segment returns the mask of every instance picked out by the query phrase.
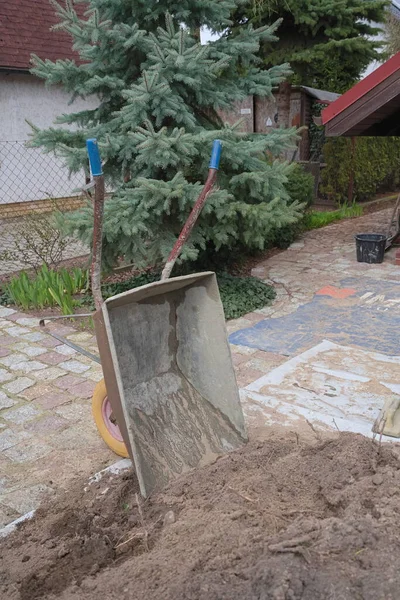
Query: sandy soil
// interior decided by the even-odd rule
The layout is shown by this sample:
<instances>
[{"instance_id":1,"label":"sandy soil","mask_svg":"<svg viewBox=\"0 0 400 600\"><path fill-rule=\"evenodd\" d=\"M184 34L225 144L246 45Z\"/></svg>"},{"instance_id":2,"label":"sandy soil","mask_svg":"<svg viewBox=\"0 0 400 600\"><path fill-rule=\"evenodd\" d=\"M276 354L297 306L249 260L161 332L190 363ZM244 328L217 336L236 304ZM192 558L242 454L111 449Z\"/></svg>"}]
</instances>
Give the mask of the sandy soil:
<instances>
[{"instance_id":1,"label":"sandy soil","mask_svg":"<svg viewBox=\"0 0 400 600\"><path fill-rule=\"evenodd\" d=\"M66 600L150 599L155 600L392 600L400 598L400 532L399 519L400 465L395 446L383 446L358 435L338 433L335 438L310 444L291 432L264 442L257 441L207 467L182 477L167 489L145 501L140 499L136 481L131 472L87 486L79 480L73 488L42 508L33 520L22 525L18 531L0 543L0 597L5 600L34 600L38 598Z\"/></svg>"}]
</instances>

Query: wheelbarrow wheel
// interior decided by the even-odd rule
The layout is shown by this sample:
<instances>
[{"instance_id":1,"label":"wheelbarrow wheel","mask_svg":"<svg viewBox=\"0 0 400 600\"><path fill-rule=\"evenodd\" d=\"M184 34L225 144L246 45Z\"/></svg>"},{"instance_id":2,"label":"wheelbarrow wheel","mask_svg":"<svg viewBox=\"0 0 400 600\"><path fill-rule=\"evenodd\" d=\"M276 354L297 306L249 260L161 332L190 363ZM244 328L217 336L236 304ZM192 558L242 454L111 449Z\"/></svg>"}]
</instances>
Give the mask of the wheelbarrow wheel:
<instances>
[{"instance_id":1,"label":"wheelbarrow wheel","mask_svg":"<svg viewBox=\"0 0 400 600\"><path fill-rule=\"evenodd\" d=\"M112 408L108 398L104 378L96 386L93 394L92 403L92 411L95 422L101 436L105 442L113 452L122 457L128 457L128 452L120 431L112 412Z\"/></svg>"}]
</instances>

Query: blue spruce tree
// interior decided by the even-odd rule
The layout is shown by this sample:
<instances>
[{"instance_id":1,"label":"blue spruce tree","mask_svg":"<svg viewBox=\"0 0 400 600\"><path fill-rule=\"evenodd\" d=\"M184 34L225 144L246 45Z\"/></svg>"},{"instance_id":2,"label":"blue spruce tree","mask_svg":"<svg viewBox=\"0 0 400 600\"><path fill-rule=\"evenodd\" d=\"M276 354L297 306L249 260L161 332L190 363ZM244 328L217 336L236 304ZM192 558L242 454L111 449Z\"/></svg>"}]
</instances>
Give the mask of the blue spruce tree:
<instances>
[{"instance_id":1,"label":"blue spruce tree","mask_svg":"<svg viewBox=\"0 0 400 600\"><path fill-rule=\"evenodd\" d=\"M245 134L221 121L220 112L231 110L233 102L242 100L250 95L267 96L289 73L288 64L262 70L257 55L261 43L275 40L276 24L255 29L250 24L233 37L226 33L231 13L242 0L85 0L85 11L68 0L64 6L53 1L59 20L58 27L71 35L79 60L58 60L54 62L33 56L33 73L46 80L47 85L61 85L73 98L95 96L99 103L95 109L60 115L53 128L33 131L32 144L63 157L72 173L88 166L84 140L97 137L105 164L104 171L111 194L106 201L104 228L104 261L109 267L122 256L140 266L157 264L166 258L202 187L207 171L212 139L219 138L224 143L218 187L211 193L196 227L181 256L182 260L195 259L201 249L241 246L262 250L276 229L297 222L302 211L297 202L291 203L285 185L292 166L278 159L282 152L293 146L296 134L293 129L274 130L267 136ZM65 228L90 245L93 217L89 202L86 207L68 216ZM199 30L203 26L221 34L221 38L204 46L199 43Z\"/></svg>"}]
</instances>

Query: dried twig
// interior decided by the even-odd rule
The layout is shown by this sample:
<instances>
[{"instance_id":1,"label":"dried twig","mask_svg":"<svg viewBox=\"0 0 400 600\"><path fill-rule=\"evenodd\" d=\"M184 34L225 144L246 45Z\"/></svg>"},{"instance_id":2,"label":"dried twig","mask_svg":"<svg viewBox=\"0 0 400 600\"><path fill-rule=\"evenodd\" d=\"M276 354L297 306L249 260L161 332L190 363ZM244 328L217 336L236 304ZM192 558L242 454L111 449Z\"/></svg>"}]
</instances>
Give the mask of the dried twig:
<instances>
[{"instance_id":1,"label":"dried twig","mask_svg":"<svg viewBox=\"0 0 400 600\"><path fill-rule=\"evenodd\" d=\"M337 424L335 419L333 417L333 422L338 432L341 433L339 428Z\"/></svg>"},{"instance_id":2,"label":"dried twig","mask_svg":"<svg viewBox=\"0 0 400 600\"><path fill-rule=\"evenodd\" d=\"M306 420L305 418L306 422L312 430L319 441L321 441L321 435L315 428L311 422L307 419Z\"/></svg>"},{"instance_id":3,"label":"dried twig","mask_svg":"<svg viewBox=\"0 0 400 600\"><path fill-rule=\"evenodd\" d=\"M136 492L135 497L138 508L139 515L142 528L143 528L144 532L143 544L147 552L149 551L148 538L148 530L146 529L145 522L141 505L139 498L139 496Z\"/></svg>"},{"instance_id":4,"label":"dried twig","mask_svg":"<svg viewBox=\"0 0 400 600\"><path fill-rule=\"evenodd\" d=\"M117 549L127 544L135 539L141 538L142 539L146 537L146 534L142 532L137 532L131 536L126 540L122 542L117 544L114 548L115 549Z\"/></svg>"},{"instance_id":5,"label":"dried twig","mask_svg":"<svg viewBox=\"0 0 400 600\"><path fill-rule=\"evenodd\" d=\"M387 416L384 414L380 416L376 419L376 420L373 427L373 441L374 443L376 439L376 435L379 434L378 449L378 455L380 455L382 444L382 439L383 433L385 429L387 420Z\"/></svg>"},{"instance_id":6,"label":"dried twig","mask_svg":"<svg viewBox=\"0 0 400 600\"><path fill-rule=\"evenodd\" d=\"M291 553L300 554L304 559L307 563L310 563L310 554L308 550L304 548L300 547L295 547L293 548L282 548L278 550L275 550L275 552L282 553Z\"/></svg>"},{"instance_id":7,"label":"dried twig","mask_svg":"<svg viewBox=\"0 0 400 600\"><path fill-rule=\"evenodd\" d=\"M142 531L138 531L131 535L125 540L121 542L120 541L114 546L114 550L122 547L136 539L142 540L144 547L147 553L149 550L148 538L149 536L149 530L146 526L141 504L139 498L138 494L135 494L136 503L138 508L139 518L140 523ZM153 530L156 525L160 520L161 516L152 524L150 529Z\"/></svg>"},{"instance_id":8,"label":"dried twig","mask_svg":"<svg viewBox=\"0 0 400 600\"><path fill-rule=\"evenodd\" d=\"M378 445L378 455L380 455L382 447L382 440L383 432L384 426L380 432L379 440ZM386 425L386 421L385 419L385 423Z\"/></svg>"},{"instance_id":9,"label":"dried twig","mask_svg":"<svg viewBox=\"0 0 400 600\"><path fill-rule=\"evenodd\" d=\"M319 534L319 531L312 531L312 532L288 540L284 540L275 544L268 545L268 549L273 552L278 552L283 551L290 548L296 548L299 546L310 543L310 542L314 541Z\"/></svg>"},{"instance_id":10,"label":"dried twig","mask_svg":"<svg viewBox=\"0 0 400 600\"><path fill-rule=\"evenodd\" d=\"M242 498L251 503L255 503L259 501L259 498L253 499L239 491L230 486L228 486L228 489L232 491Z\"/></svg>"},{"instance_id":11,"label":"dried twig","mask_svg":"<svg viewBox=\"0 0 400 600\"><path fill-rule=\"evenodd\" d=\"M318 531L313 531L308 534L287 540L274 544L269 545L268 548L271 552L284 553L289 553L287 552L296 553L302 555L305 560L309 563L309 553L307 549L302 546L307 545L314 541L318 537L319 533Z\"/></svg>"}]
</instances>

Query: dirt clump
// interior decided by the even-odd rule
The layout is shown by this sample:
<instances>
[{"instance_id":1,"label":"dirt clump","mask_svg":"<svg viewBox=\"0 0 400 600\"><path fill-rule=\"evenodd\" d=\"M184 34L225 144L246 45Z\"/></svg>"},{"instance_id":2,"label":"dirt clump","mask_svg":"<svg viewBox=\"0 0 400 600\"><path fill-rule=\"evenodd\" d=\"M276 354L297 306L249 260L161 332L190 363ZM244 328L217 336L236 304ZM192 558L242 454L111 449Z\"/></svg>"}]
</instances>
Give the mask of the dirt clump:
<instances>
[{"instance_id":1,"label":"dirt clump","mask_svg":"<svg viewBox=\"0 0 400 600\"><path fill-rule=\"evenodd\" d=\"M252 443L204 468L182 476L165 490L145 501L141 499L132 473L106 478L89 486L78 481L75 487L41 508L36 516L0 543L0 597L5 600L95 600L101 599L204 600L398 600L400 596L400 463L392 446L382 446L361 436L341 433L336 438L310 445L301 444L295 436Z\"/></svg>"}]
</instances>

